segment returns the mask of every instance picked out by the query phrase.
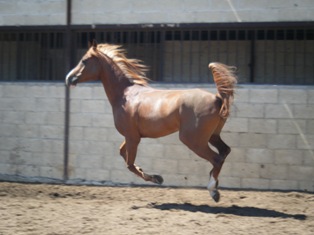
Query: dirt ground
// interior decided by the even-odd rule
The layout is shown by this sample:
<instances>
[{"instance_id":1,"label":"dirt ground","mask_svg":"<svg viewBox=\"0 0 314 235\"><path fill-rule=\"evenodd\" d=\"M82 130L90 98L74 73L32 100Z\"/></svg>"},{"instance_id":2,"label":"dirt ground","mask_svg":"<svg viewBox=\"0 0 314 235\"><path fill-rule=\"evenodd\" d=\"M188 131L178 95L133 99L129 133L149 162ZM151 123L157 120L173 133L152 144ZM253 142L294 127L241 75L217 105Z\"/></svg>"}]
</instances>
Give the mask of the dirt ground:
<instances>
[{"instance_id":1,"label":"dirt ground","mask_svg":"<svg viewBox=\"0 0 314 235\"><path fill-rule=\"evenodd\" d=\"M18 235L22 234L37 235L111 234L118 235L125 234L129 235L136 234L167 234L171 235L196 234L307 234L314 234L314 194L302 192L272 192L221 190L221 199L219 203L215 203L210 197L206 189L193 189L150 187L115 187L75 186L36 184L25 184L0 182L0 235Z\"/></svg>"}]
</instances>

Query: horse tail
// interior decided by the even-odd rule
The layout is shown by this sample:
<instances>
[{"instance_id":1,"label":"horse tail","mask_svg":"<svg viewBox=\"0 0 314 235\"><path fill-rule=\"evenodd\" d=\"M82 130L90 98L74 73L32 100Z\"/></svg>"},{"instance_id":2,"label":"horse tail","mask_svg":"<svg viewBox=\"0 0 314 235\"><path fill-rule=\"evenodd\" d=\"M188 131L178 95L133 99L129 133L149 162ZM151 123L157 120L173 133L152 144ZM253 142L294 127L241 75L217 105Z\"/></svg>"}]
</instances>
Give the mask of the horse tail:
<instances>
[{"instance_id":1,"label":"horse tail","mask_svg":"<svg viewBox=\"0 0 314 235\"><path fill-rule=\"evenodd\" d=\"M213 78L218 90L217 98L218 96L222 101L221 109L220 110L219 114L222 118L226 119L229 116L230 112L230 107L233 101L234 93L235 86L237 82L237 78L235 74L236 68L237 67L228 66L221 63L215 63L210 63L208 66L211 70L213 74Z\"/></svg>"}]
</instances>

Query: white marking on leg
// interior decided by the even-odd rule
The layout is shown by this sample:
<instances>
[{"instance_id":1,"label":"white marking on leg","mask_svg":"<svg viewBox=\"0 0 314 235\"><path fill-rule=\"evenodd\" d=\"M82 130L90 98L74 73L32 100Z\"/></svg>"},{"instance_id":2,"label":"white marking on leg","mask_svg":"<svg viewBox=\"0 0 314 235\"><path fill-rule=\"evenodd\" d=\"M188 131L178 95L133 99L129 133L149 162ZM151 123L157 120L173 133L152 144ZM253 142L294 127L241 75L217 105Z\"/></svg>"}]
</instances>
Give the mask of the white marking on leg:
<instances>
[{"instance_id":1,"label":"white marking on leg","mask_svg":"<svg viewBox=\"0 0 314 235\"><path fill-rule=\"evenodd\" d=\"M216 182L217 182L211 174L210 178L209 183L207 187L207 189L208 189L211 194L212 192L216 187Z\"/></svg>"}]
</instances>

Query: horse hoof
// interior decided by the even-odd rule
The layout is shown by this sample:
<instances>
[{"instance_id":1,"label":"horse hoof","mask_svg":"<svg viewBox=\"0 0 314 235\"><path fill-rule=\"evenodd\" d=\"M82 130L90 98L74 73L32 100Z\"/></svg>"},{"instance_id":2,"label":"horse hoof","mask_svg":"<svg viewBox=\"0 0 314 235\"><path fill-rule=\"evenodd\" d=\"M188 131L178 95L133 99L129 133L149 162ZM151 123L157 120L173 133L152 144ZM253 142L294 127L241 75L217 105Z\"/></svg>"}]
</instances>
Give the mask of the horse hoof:
<instances>
[{"instance_id":1,"label":"horse hoof","mask_svg":"<svg viewBox=\"0 0 314 235\"><path fill-rule=\"evenodd\" d=\"M212 197L215 202L219 202L220 198L220 194L218 190L214 190L210 192L211 197Z\"/></svg>"},{"instance_id":2,"label":"horse hoof","mask_svg":"<svg viewBox=\"0 0 314 235\"><path fill-rule=\"evenodd\" d=\"M164 180L163 179L160 175L153 175L152 178L152 182L153 182L160 185L162 184Z\"/></svg>"}]
</instances>

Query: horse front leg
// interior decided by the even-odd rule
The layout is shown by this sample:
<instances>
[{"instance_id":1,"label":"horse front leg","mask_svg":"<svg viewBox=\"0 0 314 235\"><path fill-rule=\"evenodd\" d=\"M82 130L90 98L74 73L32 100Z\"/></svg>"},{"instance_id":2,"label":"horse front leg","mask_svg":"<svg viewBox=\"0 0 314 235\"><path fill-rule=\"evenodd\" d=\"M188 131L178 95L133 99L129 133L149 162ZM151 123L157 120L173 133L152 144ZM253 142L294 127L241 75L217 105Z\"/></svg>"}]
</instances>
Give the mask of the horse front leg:
<instances>
[{"instance_id":1,"label":"horse front leg","mask_svg":"<svg viewBox=\"0 0 314 235\"><path fill-rule=\"evenodd\" d=\"M157 175L150 175L144 172L141 167L134 165L137 152L137 148L140 141L139 140L137 141L125 141L121 144L120 149L120 154L124 159L127 165L127 168L132 172L146 181L150 181L157 184L161 184L163 183L163 179L161 176Z\"/></svg>"}]
</instances>

